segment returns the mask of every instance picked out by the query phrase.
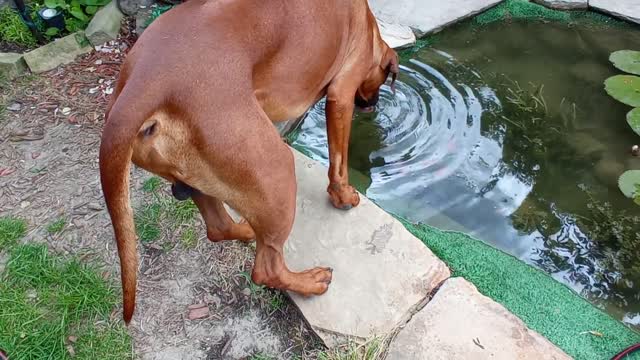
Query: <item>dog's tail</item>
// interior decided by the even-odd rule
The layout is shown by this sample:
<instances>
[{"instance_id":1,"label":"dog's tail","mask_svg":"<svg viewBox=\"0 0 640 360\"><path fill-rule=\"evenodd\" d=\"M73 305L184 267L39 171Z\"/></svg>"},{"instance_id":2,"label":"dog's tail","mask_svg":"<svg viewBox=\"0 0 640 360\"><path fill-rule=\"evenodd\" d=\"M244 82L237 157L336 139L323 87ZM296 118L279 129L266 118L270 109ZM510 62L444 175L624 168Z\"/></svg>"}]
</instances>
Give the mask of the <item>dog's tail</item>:
<instances>
[{"instance_id":1,"label":"dog's tail","mask_svg":"<svg viewBox=\"0 0 640 360\"><path fill-rule=\"evenodd\" d=\"M130 205L129 190L129 177L134 141L144 121L153 114L157 104L146 102L149 96L140 96L141 92L137 92L131 87L126 86L107 112L105 125L102 134L99 157L100 176L103 193L111 219L117 244L120 261L123 293L123 317L126 324L130 322L134 312L136 295L138 262L136 244L136 235L132 209Z\"/></svg>"}]
</instances>

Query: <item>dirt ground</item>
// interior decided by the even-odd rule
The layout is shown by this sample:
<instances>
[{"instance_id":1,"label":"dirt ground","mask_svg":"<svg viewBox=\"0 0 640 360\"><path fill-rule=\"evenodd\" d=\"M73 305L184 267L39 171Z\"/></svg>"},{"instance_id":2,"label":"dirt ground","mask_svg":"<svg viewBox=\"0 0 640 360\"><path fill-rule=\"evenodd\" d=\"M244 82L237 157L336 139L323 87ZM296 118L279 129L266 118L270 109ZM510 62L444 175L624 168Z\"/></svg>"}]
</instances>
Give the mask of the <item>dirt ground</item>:
<instances>
[{"instance_id":1,"label":"dirt ground","mask_svg":"<svg viewBox=\"0 0 640 360\"><path fill-rule=\"evenodd\" d=\"M5 82L0 90L0 216L17 216L28 220L29 230L25 242L44 242L57 253L77 255L85 261L104 264L106 273L119 283L119 265L110 221L101 194L98 170L98 153L104 110L124 55L135 40L127 24L121 40L85 56L73 63L44 74L27 76L11 82ZM137 310L129 330L134 340L134 351L141 359L227 359L316 358L322 347L294 306L280 293L256 287L245 279L251 270L254 253L253 247L235 242L211 243L207 240L199 214L193 227L197 240L192 246L185 246L171 229L161 226L160 240L138 245L141 258ZM143 182L152 175L134 167L131 184L133 207L138 210L150 195L142 191ZM67 220L63 232L53 235L45 229L48 225L60 219ZM168 198L168 185L163 182L160 194ZM198 319L190 320L190 316L203 310L205 314ZM121 309L114 309L114 316L121 317Z\"/></svg>"}]
</instances>

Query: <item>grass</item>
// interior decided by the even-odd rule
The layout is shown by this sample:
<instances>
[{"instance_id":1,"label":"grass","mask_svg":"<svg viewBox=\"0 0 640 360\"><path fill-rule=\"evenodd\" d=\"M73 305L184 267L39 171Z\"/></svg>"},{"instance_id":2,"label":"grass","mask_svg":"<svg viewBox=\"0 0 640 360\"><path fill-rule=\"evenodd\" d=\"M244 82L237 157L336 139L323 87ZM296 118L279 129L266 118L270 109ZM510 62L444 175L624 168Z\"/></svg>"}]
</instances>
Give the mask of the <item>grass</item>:
<instances>
[{"instance_id":1,"label":"grass","mask_svg":"<svg viewBox=\"0 0 640 360\"><path fill-rule=\"evenodd\" d=\"M51 223L47 226L47 232L50 234L56 234L62 232L66 226L67 222L66 218L61 218Z\"/></svg>"},{"instance_id":2,"label":"grass","mask_svg":"<svg viewBox=\"0 0 640 360\"><path fill-rule=\"evenodd\" d=\"M10 217L2 217L0 220L0 252L15 245L19 239L23 237L26 233L27 228L27 224L24 220L16 218Z\"/></svg>"},{"instance_id":3,"label":"grass","mask_svg":"<svg viewBox=\"0 0 640 360\"><path fill-rule=\"evenodd\" d=\"M164 229L167 229L174 233L182 231L179 237L182 244L187 247L193 247L197 242L197 233L191 225L199 212L193 200L179 201L168 195L161 193L162 181L159 177L151 177L144 182L142 186L142 190L149 195L146 199L141 207L135 212L135 223L138 236L143 243L148 243L159 240Z\"/></svg>"},{"instance_id":4,"label":"grass","mask_svg":"<svg viewBox=\"0 0 640 360\"><path fill-rule=\"evenodd\" d=\"M362 343L356 343L352 341L348 343L330 350L317 354L317 360L377 360L384 359L386 355L387 347L392 337L387 336L382 338L378 337L374 337Z\"/></svg>"},{"instance_id":5,"label":"grass","mask_svg":"<svg viewBox=\"0 0 640 360\"><path fill-rule=\"evenodd\" d=\"M10 7L5 7L0 10L0 40L30 48L36 46L37 42L17 11L14 10Z\"/></svg>"},{"instance_id":6,"label":"grass","mask_svg":"<svg viewBox=\"0 0 640 360\"><path fill-rule=\"evenodd\" d=\"M132 358L131 339L122 326L109 321L109 314L119 303L115 288L100 275L97 268L83 264L75 259L63 259L49 253L45 245L22 245L12 249L0 283L0 348L6 351L11 359L94 359L98 353L101 359L119 359Z\"/></svg>"}]
</instances>

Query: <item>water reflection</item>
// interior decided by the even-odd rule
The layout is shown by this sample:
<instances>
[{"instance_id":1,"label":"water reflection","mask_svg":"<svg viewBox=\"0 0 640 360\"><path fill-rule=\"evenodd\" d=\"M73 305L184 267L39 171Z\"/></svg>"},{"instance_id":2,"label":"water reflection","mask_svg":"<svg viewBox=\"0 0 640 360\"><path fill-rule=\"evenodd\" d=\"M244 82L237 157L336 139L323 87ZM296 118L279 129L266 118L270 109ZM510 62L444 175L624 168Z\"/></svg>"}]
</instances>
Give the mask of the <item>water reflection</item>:
<instances>
[{"instance_id":1,"label":"water reflection","mask_svg":"<svg viewBox=\"0 0 640 360\"><path fill-rule=\"evenodd\" d=\"M607 255L597 248L577 224L571 208L558 209L557 203L574 203L571 197L558 195L558 188L577 188L578 179L567 177L562 180L562 169L577 168L574 173L588 173L592 178L591 169L575 159L580 156L562 149L551 149L554 164L542 163L525 150L536 146L534 141L530 147L513 146L524 140L507 138L508 122L502 120L504 109L494 85L490 86L480 72L457 61L452 55L436 50L425 50L428 54L404 63L395 98L388 87L383 87L377 113L357 114L353 126L349 162L366 195L385 209L415 222L424 222L443 229L463 231L542 269L633 326L640 323L638 305L640 301L632 283L620 288L621 273L603 266L601 260ZM306 115L294 144L303 148L315 159L328 164L324 102L322 101ZM571 157L571 165L562 163Z\"/></svg>"}]
</instances>

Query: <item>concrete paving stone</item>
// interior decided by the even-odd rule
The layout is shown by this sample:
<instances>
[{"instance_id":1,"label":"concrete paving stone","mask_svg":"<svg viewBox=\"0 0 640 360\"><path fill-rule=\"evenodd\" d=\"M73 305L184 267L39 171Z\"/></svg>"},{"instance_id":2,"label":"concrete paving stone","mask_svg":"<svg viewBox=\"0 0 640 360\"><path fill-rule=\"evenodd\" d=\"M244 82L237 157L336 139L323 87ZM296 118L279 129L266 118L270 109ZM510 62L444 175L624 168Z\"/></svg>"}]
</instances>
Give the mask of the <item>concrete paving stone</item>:
<instances>
[{"instance_id":1,"label":"concrete paving stone","mask_svg":"<svg viewBox=\"0 0 640 360\"><path fill-rule=\"evenodd\" d=\"M566 10L587 9L588 7L588 0L534 0L534 2L538 3L547 7L554 9Z\"/></svg>"},{"instance_id":2,"label":"concrete paving stone","mask_svg":"<svg viewBox=\"0 0 640 360\"><path fill-rule=\"evenodd\" d=\"M457 359L528 360L549 360L572 359L569 356L535 331L528 329L522 321L501 305L478 292L475 286L462 278L450 278L442 285L432 300L410 320L408 324L398 334L389 348L388 360L431 360L442 359L453 360Z\"/></svg>"},{"instance_id":3,"label":"concrete paving stone","mask_svg":"<svg viewBox=\"0 0 640 360\"><path fill-rule=\"evenodd\" d=\"M24 54L24 60L33 73L39 73L51 70L62 64L67 64L74 61L77 56L93 51L83 32L78 32L56 40L50 43Z\"/></svg>"},{"instance_id":4,"label":"concrete paving stone","mask_svg":"<svg viewBox=\"0 0 640 360\"><path fill-rule=\"evenodd\" d=\"M14 53L0 53L0 72L6 79L11 79L27 71L27 67L22 54Z\"/></svg>"},{"instance_id":5,"label":"concrete paving stone","mask_svg":"<svg viewBox=\"0 0 640 360\"><path fill-rule=\"evenodd\" d=\"M617 17L636 23L640 23L640 0L589 0L589 6L593 8Z\"/></svg>"},{"instance_id":6,"label":"concrete paving stone","mask_svg":"<svg viewBox=\"0 0 640 360\"><path fill-rule=\"evenodd\" d=\"M369 5L376 17L388 23L408 26L413 29L417 36L420 37L429 33L437 32L446 26L481 12L496 5L503 0L449 0L445 1L439 0L369 0Z\"/></svg>"},{"instance_id":7,"label":"concrete paving stone","mask_svg":"<svg viewBox=\"0 0 640 360\"><path fill-rule=\"evenodd\" d=\"M294 150L298 188L297 199L297 211L293 229L285 248L286 262L292 271L300 271L321 265L334 268L333 280L327 293L321 296L306 298L290 294L296 304L316 332L330 345L334 342L334 334L350 337L367 338L384 335L394 330L396 326L405 322L416 307L425 301L434 288L450 276L450 270L423 243L408 232L402 224L363 196L359 206L349 211L337 210L331 206L326 190L328 182L326 167Z\"/></svg>"}]
</instances>

